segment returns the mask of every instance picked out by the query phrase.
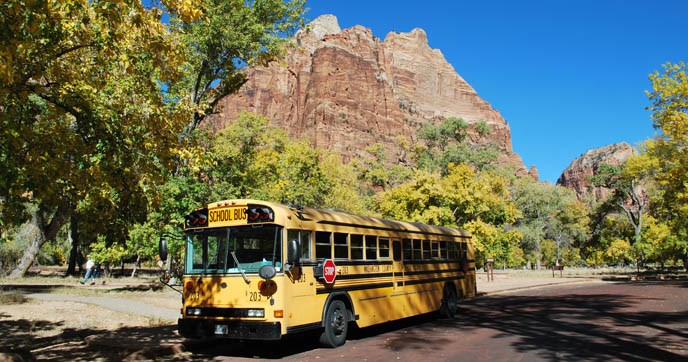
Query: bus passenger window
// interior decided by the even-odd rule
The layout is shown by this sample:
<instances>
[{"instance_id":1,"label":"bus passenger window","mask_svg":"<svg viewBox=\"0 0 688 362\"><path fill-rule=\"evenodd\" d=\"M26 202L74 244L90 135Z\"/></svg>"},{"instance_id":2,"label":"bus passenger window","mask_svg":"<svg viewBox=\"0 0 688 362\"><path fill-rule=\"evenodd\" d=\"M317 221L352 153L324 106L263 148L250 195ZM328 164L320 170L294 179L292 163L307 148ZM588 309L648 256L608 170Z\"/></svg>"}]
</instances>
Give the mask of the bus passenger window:
<instances>
[{"instance_id":1,"label":"bus passenger window","mask_svg":"<svg viewBox=\"0 0 688 362\"><path fill-rule=\"evenodd\" d=\"M439 243L436 241L431 241L432 253L431 257L434 259L440 258Z\"/></svg>"},{"instance_id":2,"label":"bus passenger window","mask_svg":"<svg viewBox=\"0 0 688 362\"><path fill-rule=\"evenodd\" d=\"M351 249L351 259L354 260L362 260L363 258L363 235L352 234L350 235Z\"/></svg>"},{"instance_id":3,"label":"bus passenger window","mask_svg":"<svg viewBox=\"0 0 688 362\"><path fill-rule=\"evenodd\" d=\"M340 233L334 233L334 257L341 259L349 259L348 242L348 234Z\"/></svg>"},{"instance_id":4,"label":"bus passenger window","mask_svg":"<svg viewBox=\"0 0 688 362\"><path fill-rule=\"evenodd\" d=\"M423 259L426 260L430 260L431 258L430 240L423 240L422 243L422 249Z\"/></svg>"},{"instance_id":5,"label":"bus passenger window","mask_svg":"<svg viewBox=\"0 0 688 362\"><path fill-rule=\"evenodd\" d=\"M403 239L403 256L404 260L411 260L412 258L412 247L411 240L409 239Z\"/></svg>"},{"instance_id":6,"label":"bus passenger window","mask_svg":"<svg viewBox=\"0 0 688 362\"><path fill-rule=\"evenodd\" d=\"M422 255L421 252L421 245L420 240L416 239L413 239L413 255L412 259L417 260L421 260Z\"/></svg>"},{"instance_id":7,"label":"bus passenger window","mask_svg":"<svg viewBox=\"0 0 688 362\"><path fill-rule=\"evenodd\" d=\"M379 238L379 254L380 258L388 258L390 257L389 248L389 239L387 238Z\"/></svg>"},{"instance_id":8,"label":"bus passenger window","mask_svg":"<svg viewBox=\"0 0 688 362\"><path fill-rule=\"evenodd\" d=\"M445 241L440 241L440 258L445 259L447 259L447 242Z\"/></svg>"},{"instance_id":9,"label":"bus passenger window","mask_svg":"<svg viewBox=\"0 0 688 362\"><path fill-rule=\"evenodd\" d=\"M377 258L377 236L367 235L365 237L365 256L366 260L376 260Z\"/></svg>"},{"instance_id":10,"label":"bus passenger window","mask_svg":"<svg viewBox=\"0 0 688 362\"><path fill-rule=\"evenodd\" d=\"M316 259L329 259L332 257L331 240L331 232L326 232L316 231Z\"/></svg>"},{"instance_id":11,"label":"bus passenger window","mask_svg":"<svg viewBox=\"0 0 688 362\"><path fill-rule=\"evenodd\" d=\"M458 252L459 252L458 247L458 243L457 243L452 242L448 244L448 251L449 259L452 260L458 260L459 257Z\"/></svg>"},{"instance_id":12,"label":"bus passenger window","mask_svg":"<svg viewBox=\"0 0 688 362\"><path fill-rule=\"evenodd\" d=\"M393 240L393 260L397 262L400 261L401 261L402 253L402 248L401 243L399 240L395 240L394 242Z\"/></svg>"}]
</instances>

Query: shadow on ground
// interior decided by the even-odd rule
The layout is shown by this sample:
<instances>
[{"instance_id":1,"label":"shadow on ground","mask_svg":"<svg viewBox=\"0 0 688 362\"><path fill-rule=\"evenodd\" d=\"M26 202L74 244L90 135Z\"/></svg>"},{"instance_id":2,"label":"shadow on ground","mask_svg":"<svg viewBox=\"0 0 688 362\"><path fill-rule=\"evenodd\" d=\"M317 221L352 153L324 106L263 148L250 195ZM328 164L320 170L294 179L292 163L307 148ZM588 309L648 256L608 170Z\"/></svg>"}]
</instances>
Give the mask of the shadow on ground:
<instances>
[{"instance_id":1,"label":"shadow on ground","mask_svg":"<svg viewBox=\"0 0 688 362\"><path fill-rule=\"evenodd\" d=\"M563 288L560 294L553 296L543 293L522 292L479 298L462 303L459 315L453 319L440 319L431 314L368 328L351 330L350 340L362 340L384 336L384 341L375 342L386 350L402 353L407 350L442 350L462 336L474 335L479 331L488 331L493 334L493 340L505 339L513 351L537 356L541 360L632 361L686 361L685 342L688 338L688 306L683 298L669 298L670 295L685 295L688 281L616 282L613 291L609 285L571 290ZM218 357L235 357L279 359L318 349L316 332L291 336L279 342L242 342L223 340L196 341L182 340L175 332L176 326L128 327L111 332L94 329L66 330L58 336L33 339L31 331L43 328L51 329L59 328L59 324L42 321L6 320L7 315L0 315L3 320L0 332L4 352L34 350L33 355L47 361L86 360L120 361L136 354L146 359L167 360L200 360ZM185 353L166 346L183 346ZM679 300L674 305L667 300Z\"/></svg>"}]
</instances>

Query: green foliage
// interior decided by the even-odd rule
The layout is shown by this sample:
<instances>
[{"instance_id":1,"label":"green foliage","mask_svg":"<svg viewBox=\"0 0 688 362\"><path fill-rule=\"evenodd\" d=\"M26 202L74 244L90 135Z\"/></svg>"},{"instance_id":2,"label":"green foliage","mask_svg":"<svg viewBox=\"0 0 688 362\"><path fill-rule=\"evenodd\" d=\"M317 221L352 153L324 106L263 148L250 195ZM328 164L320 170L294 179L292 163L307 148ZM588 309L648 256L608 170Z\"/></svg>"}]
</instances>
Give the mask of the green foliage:
<instances>
[{"instance_id":1,"label":"green foliage","mask_svg":"<svg viewBox=\"0 0 688 362\"><path fill-rule=\"evenodd\" d=\"M584 204L578 201L573 191L565 188L547 183L540 183L526 177L512 180L511 195L512 199L524 215L515 225L523 236L521 245L527 255L535 261L542 260L549 263L568 250L573 246L583 244L587 239L589 232L587 210ZM542 243L546 238L554 242L554 259L548 260L549 256L543 250Z\"/></svg>"},{"instance_id":2,"label":"green foliage","mask_svg":"<svg viewBox=\"0 0 688 362\"><path fill-rule=\"evenodd\" d=\"M450 166L446 177L436 173L418 171L411 181L377 195L374 199L374 205L383 217L405 221L416 221L443 226L467 228L475 234L474 239L480 259L492 254L500 263L509 263L514 245L521 235L515 231L506 231L504 226L515 222L521 215L514 204L509 201L509 194L506 179L491 172L478 173L472 168L466 165Z\"/></svg>"},{"instance_id":3,"label":"green foliage","mask_svg":"<svg viewBox=\"0 0 688 362\"><path fill-rule=\"evenodd\" d=\"M447 173L450 164L468 164L480 169L490 168L495 164L499 151L495 144L474 144L470 142L469 135L471 128L464 120L454 117L450 117L438 125L427 123L417 133L418 138L424 142L424 147L417 147L413 152L419 168L431 171L439 170L443 173ZM476 132L483 137L491 131L486 122L482 121L475 125Z\"/></svg>"},{"instance_id":4,"label":"green foliage","mask_svg":"<svg viewBox=\"0 0 688 362\"><path fill-rule=\"evenodd\" d=\"M122 262L126 258L132 255L132 251L128 249L125 245L119 244L109 244L104 237L100 236L95 243L90 244L90 250L89 254L94 261L106 265L115 265Z\"/></svg>"},{"instance_id":5,"label":"green foliage","mask_svg":"<svg viewBox=\"0 0 688 362\"><path fill-rule=\"evenodd\" d=\"M629 241L624 239L614 239L606 250L605 255L607 258L607 263L614 265L623 265L625 261L634 259L633 250Z\"/></svg>"},{"instance_id":6,"label":"green foliage","mask_svg":"<svg viewBox=\"0 0 688 362\"><path fill-rule=\"evenodd\" d=\"M380 188L384 190L389 189L409 180L414 172L408 167L399 163L389 164L383 144L373 144L365 149L366 153L371 157L365 157L360 160L354 160L353 166L360 180L368 184L374 188ZM399 144L406 144L408 140L402 139Z\"/></svg>"},{"instance_id":7,"label":"green foliage","mask_svg":"<svg viewBox=\"0 0 688 362\"><path fill-rule=\"evenodd\" d=\"M215 111L219 101L225 96L236 92L246 82L246 74L240 70L247 65L265 65L270 61L278 59L287 43L286 36L293 34L303 23L302 18L304 11L305 0L280 1L272 0L245 1L241 0L204 0L196 2L189 2L178 0L170 0L165 2L172 15L171 25L172 33L179 38L186 61L181 69L185 72L183 81L170 84L170 97L174 99L186 99L190 101L195 110L193 119L186 128L187 135L198 126L207 115Z\"/></svg>"},{"instance_id":8,"label":"green foliage","mask_svg":"<svg viewBox=\"0 0 688 362\"><path fill-rule=\"evenodd\" d=\"M661 205L656 209L656 213L661 214L661 218L668 220L675 236L681 236L684 241L688 231L688 225L685 221L688 217L688 187L685 182L688 178L688 74L684 61L677 64L665 64L663 73L656 72L650 75L653 89L647 94L652 104L649 109L652 113L653 125L658 132L654 142L648 143L647 153L653 160L656 167L655 177L658 189L661 193ZM688 269L688 251L684 248L676 252L681 253Z\"/></svg>"},{"instance_id":9,"label":"green foliage","mask_svg":"<svg viewBox=\"0 0 688 362\"><path fill-rule=\"evenodd\" d=\"M181 59L173 57L173 40L154 11L147 10L137 1L114 3L107 1L49 1L29 2L9 0L0 5L3 26L0 38L0 102L3 106L0 112L0 177L5 181L0 184L0 197L4 200L0 213L6 223L26 221L26 202L38 204L41 217L48 219L54 210L84 209L84 227L95 229L112 241L125 239L127 225L146 216L148 188L161 180L162 171L174 161L177 136L183 127L184 110L170 107L165 101L160 80L173 80L176 76L175 70Z\"/></svg>"}]
</instances>

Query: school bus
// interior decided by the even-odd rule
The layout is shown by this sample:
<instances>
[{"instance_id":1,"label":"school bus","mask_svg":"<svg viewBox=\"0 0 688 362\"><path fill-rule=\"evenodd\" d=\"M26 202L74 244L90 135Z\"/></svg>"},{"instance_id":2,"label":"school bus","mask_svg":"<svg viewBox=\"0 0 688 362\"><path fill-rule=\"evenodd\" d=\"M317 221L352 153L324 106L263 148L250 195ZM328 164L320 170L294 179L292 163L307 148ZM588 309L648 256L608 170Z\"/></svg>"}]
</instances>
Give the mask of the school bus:
<instances>
[{"instance_id":1,"label":"school bus","mask_svg":"<svg viewBox=\"0 0 688 362\"><path fill-rule=\"evenodd\" d=\"M355 215L343 212L280 204L256 200L238 199L210 203L185 217L186 249L184 263L181 317L178 321L179 333L186 338L222 337L234 339L277 340L288 334L315 329L320 330L320 341L324 346L337 347L345 343L350 322L363 327L437 311L448 317L455 316L459 299L473 297L476 293L474 249L469 232L455 229ZM161 240L161 257L166 257L167 245Z\"/></svg>"}]
</instances>

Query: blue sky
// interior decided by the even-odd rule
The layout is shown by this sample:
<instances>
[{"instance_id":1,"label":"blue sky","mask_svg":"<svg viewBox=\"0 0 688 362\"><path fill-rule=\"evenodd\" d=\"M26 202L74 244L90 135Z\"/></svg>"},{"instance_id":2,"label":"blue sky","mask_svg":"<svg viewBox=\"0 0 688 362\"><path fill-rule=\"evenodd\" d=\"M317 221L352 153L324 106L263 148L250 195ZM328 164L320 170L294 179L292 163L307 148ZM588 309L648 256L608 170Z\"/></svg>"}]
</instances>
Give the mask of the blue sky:
<instances>
[{"instance_id":1,"label":"blue sky","mask_svg":"<svg viewBox=\"0 0 688 362\"><path fill-rule=\"evenodd\" d=\"M503 115L511 128L513 147L527 166L534 165L538 168L541 180L555 182L565 168L587 150L623 141L634 145L654 135L645 91L652 87L647 76L667 62L688 61L688 0L552 0L410 1L308 0L307 7L311 9L306 16L311 20L322 14L335 14L342 28L360 25L370 28L375 36L384 39L388 31L407 32L417 27L425 30L431 47L441 50L448 62L481 96Z\"/></svg>"}]
</instances>

